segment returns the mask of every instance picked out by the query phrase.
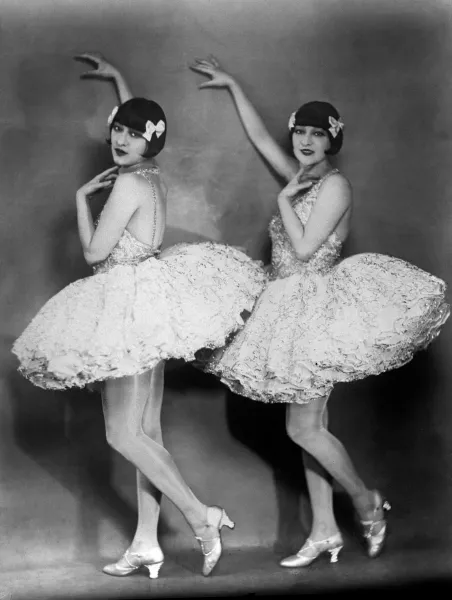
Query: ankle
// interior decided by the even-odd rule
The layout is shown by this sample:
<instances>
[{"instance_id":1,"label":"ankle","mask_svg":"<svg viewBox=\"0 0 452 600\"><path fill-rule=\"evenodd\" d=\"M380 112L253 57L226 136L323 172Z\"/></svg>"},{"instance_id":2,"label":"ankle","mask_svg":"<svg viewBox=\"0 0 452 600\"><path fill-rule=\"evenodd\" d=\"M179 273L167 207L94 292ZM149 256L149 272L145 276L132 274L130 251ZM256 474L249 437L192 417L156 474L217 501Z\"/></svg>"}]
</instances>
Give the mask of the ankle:
<instances>
[{"instance_id":1,"label":"ankle","mask_svg":"<svg viewBox=\"0 0 452 600\"><path fill-rule=\"evenodd\" d=\"M371 490L366 489L358 495L353 499L354 504L359 515L361 520L372 520L376 517L377 499L375 492Z\"/></svg>"},{"instance_id":2,"label":"ankle","mask_svg":"<svg viewBox=\"0 0 452 600\"><path fill-rule=\"evenodd\" d=\"M313 524L309 537L312 541L321 541L340 534L340 530L335 522L333 523L327 523Z\"/></svg>"},{"instance_id":3,"label":"ankle","mask_svg":"<svg viewBox=\"0 0 452 600\"><path fill-rule=\"evenodd\" d=\"M151 539L140 538L138 539L134 539L131 543L128 549L129 552L138 554L142 554L156 549L160 550L160 546L158 542L155 538Z\"/></svg>"}]
</instances>

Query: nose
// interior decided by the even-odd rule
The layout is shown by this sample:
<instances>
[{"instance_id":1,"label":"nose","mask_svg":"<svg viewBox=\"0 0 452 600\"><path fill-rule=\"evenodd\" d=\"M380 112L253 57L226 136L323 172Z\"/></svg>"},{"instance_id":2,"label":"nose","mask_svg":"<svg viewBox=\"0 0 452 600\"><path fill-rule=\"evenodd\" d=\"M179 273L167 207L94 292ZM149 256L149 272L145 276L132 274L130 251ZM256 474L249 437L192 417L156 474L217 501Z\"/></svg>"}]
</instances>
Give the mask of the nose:
<instances>
[{"instance_id":1,"label":"nose","mask_svg":"<svg viewBox=\"0 0 452 600\"><path fill-rule=\"evenodd\" d=\"M312 142L312 137L310 133L307 132L303 134L301 138L301 142L302 146L310 146Z\"/></svg>"},{"instance_id":2,"label":"nose","mask_svg":"<svg viewBox=\"0 0 452 600\"><path fill-rule=\"evenodd\" d=\"M126 144L127 140L127 133L124 131L122 131L117 134L117 141L118 145L123 146Z\"/></svg>"}]
</instances>

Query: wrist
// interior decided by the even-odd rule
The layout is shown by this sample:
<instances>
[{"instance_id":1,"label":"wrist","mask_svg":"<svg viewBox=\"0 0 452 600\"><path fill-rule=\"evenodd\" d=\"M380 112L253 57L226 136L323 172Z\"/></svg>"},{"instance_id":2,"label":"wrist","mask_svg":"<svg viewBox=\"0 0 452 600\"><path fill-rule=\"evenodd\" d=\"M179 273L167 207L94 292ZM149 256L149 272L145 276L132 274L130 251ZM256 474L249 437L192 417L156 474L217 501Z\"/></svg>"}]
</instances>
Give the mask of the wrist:
<instances>
[{"instance_id":1,"label":"wrist","mask_svg":"<svg viewBox=\"0 0 452 600\"><path fill-rule=\"evenodd\" d=\"M234 78L230 77L231 78L227 81L226 86L229 91L234 94L240 91L240 86L236 80Z\"/></svg>"},{"instance_id":2,"label":"wrist","mask_svg":"<svg viewBox=\"0 0 452 600\"><path fill-rule=\"evenodd\" d=\"M85 193L81 191L77 191L76 194L76 202L87 202L88 198L86 194Z\"/></svg>"}]
</instances>

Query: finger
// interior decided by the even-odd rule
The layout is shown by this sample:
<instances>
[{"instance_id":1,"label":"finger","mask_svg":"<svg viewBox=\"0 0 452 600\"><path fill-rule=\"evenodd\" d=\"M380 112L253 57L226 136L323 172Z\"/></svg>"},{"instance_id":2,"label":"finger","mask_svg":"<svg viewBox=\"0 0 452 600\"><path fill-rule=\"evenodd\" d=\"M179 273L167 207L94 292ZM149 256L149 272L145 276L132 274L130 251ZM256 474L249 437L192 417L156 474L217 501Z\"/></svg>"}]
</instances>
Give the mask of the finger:
<instances>
[{"instance_id":1,"label":"finger","mask_svg":"<svg viewBox=\"0 0 452 600\"><path fill-rule=\"evenodd\" d=\"M90 55L86 54L80 54L82 55L77 55L73 57L75 61L82 62L88 62L92 63L97 67L100 61L94 57Z\"/></svg>"},{"instance_id":2,"label":"finger","mask_svg":"<svg viewBox=\"0 0 452 600\"><path fill-rule=\"evenodd\" d=\"M207 72L212 68L210 67L205 65L197 64L193 64L189 67L196 71L203 73Z\"/></svg>"},{"instance_id":3,"label":"finger","mask_svg":"<svg viewBox=\"0 0 452 600\"><path fill-rule=\"evenodd\" d=\"M106 174L111 173L120 168L116 165L115 165L111 167L102 172L102 174Z\"/></svg>"},{"instance_id":4,"label":"finger","mask_svg":"<svg viewBox=\"0 0 452 600\"><path fill-rule=\"evenodd\" d=\"M200 59L196 59L195 61L197 65L206 67L211 68L215 67L214 66L210 61Z\"/></svg>"},{"instance_id":5,"label":"finger","mask_svg":"<svg viewBox=\"0 0 452 600\"><path fill-rule=\"evenodd\" d=\"M215 84L211 84L213 83L210 81L199 85L198 88L199 89L211 88L215 87Z\"/></svg>"},{"instance_id":6,"label":"finger","mask_svg":"<svg viewBox=\"0 0 452 600\"><path fill-rule=\"evenodd\" d=\"M194 68L193 70L203 75L214 78L212 77L215 75L210 71L204 68Z\"/></svg>"},{"instance_id":7,"label":"finger","mask_svg":"<svg viewBox=\"0 0 452 600\"><path fill-rule=\"evenodd\" d=\"M210 60L215 67L219 67L220 66L218 61L215 56L211 55L209 56Z\"/></svg>"},{"instance_id":8,"label":"finger","mask_svg":"<svg viewBox=\"0 0 452 600\"><path fill-rule=\"evenodd\" d=\"M194 65L188 64L189 68L194 71L199 73L203 73L205 72L201 68L196 65Z\"/></svg>"}]
</instances>

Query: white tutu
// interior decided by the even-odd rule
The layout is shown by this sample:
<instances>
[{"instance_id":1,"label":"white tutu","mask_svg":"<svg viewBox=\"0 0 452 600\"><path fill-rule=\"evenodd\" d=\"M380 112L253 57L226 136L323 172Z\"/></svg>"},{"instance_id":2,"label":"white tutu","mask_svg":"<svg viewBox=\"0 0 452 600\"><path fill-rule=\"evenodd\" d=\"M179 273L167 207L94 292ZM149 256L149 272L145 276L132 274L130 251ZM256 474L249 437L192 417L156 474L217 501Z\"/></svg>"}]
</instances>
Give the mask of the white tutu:
<instances>
[{"instance_id":1,"label":"white tutu","mask_svg":"<svg viewBox=\"0 0 452 600\"><path fill-rule=\"evenodd\" d=\"M70 284L47 302L14 344L13 350L20 362L19 371L37 386L50 389L64 389L110 378L138 374L151 368L163 359L180 358L190 361L198 349L223 346L229 335L243 326L242 311L251 311L256 299L264 288L266 276L260 262L253 260L234 247L209 242L197 244L182 244L174 247L166 258L159 259L151 257L135 265L121 264Z\"/></svg>"}]
</instances>

